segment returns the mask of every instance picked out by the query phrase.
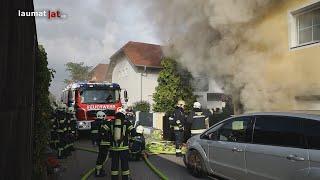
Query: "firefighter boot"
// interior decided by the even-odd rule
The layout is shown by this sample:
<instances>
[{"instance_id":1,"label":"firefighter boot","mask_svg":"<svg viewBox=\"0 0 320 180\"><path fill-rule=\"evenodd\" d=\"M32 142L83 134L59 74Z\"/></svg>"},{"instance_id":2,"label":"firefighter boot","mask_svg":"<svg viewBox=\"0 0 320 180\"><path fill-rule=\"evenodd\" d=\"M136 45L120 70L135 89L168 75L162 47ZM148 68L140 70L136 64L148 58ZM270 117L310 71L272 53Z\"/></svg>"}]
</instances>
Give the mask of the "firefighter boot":
<instances>
[{"instance_id":1,"label":"firefighter boot","mask_svg":"<svg viewBox=\"0 0 320 180\"><path fill-rule=\"evenodd\" d=\"M70 147L71 152L72 151L76 151L75 150L73 143L72 143Z\"/></svg>"},{"instance_id":2,"label":"firefighter boot","mask_svg":"<svg viewBox=\"0 0 320 180\"><path fill-rule=\"evenodd\" d=\"M104 177L105 176L105 172L102 168L102 166L97 166L95 170L95 177Z\"/></svg>"},{"instance_id":3,"label":"firefighter boot","mask_svg":"<svg viewBox=\"0 0 320 180\"><path fill-rule=\"evenodd\" d=\"M63 148L58 148L58 159L64 159L65 157L64 158Z\"/></svg>"}]
</instances>

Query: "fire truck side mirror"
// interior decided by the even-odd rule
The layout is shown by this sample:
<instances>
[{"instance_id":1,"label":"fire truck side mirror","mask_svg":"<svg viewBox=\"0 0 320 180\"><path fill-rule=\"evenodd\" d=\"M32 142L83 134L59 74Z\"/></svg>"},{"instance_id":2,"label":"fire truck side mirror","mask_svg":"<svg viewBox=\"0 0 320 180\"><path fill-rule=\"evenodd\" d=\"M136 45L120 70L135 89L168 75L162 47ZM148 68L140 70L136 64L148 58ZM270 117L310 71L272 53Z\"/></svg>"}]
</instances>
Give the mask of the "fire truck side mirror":
<instances>
[{"instance_id":1,"label":"fire truck side mirror","mask_svg":"<svg viewBox=\"0 0 320 180\"><path fill-rule=\"evenodd\" d=\"M128 95L126 89L124 92L124 98L125 102L128 102Z\"/></svg>"},{"instance_id":2,"label":"fire truck side mirror","mask_svg":"<svg viewBox=\"0 0 320 180\"><path fill-rule=\"evenodd\" d=\"M75 103L76 105L79 101L78 96L79 91L77 89L75 92L75 96L76 94L74 101L75 99Z\"/></svg>"}]
</instances>

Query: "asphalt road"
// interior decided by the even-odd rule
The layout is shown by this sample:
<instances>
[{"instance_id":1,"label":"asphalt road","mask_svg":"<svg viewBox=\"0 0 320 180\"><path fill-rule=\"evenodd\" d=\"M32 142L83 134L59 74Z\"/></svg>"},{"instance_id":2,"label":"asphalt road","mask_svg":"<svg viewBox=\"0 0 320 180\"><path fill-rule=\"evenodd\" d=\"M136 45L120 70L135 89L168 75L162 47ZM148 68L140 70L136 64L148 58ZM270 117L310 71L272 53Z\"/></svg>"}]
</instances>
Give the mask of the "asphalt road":
<instances>
[{"instance_id":1,"label":"asphalt road","mask_svg":"<svg viewBox=\"0 0 320 180\"><path fill-rule=\"evenodd\" d=\"M61 161L61 165L66 169L58 175L56 179L61 180L81 179L82 176L89 170L95 167L95 163L97 155L96 153L88 152L80 150L76 150L72 155L66 159ZM149 157L149 161L157 168L168 177L173 180L195 180L198 178L195 178L189 174L184 166L182 159L171 155L153 155ZM156 180L160 178L146 165L144 161L139 161L129 162L131 177L134 180ZM95 149L91 145L89 140L82 139L77 142L75 146ZM111 164L109 160L104 168L107 173L110 174L110 166ZM101 178L95 178L94 176L90 176L89 179L111 179L109 175L105 176L107 177Z\"/></svg>"}]
</instances>

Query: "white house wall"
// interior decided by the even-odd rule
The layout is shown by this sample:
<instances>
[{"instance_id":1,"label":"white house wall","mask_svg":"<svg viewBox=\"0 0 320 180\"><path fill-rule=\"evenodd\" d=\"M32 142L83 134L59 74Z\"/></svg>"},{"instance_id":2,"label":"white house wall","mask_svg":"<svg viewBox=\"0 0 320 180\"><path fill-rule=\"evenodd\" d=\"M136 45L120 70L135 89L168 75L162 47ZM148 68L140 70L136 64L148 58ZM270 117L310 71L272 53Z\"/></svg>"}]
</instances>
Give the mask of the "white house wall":
<instances>
[{"instance_id":1,"label":"white house wall","mask_svg":"<svg viewBox=\"0 0 320 180\"><path fill-rule=\"evenodd\" d=\"M150 72L147 68L147 73L143 73L142 80L142 90L141 87L141 73L139 73L143 71L139 71L136 67L131 65L126 56L122 57L115 62L117 62L113 70L112 75L112 82L119 83L121 88L127 90L129 99L127 105L131 106L133 103L138 102L141 100L141 89L142 91L142 100L147 101L151 104L153 104L152 96L155 91L155 87L159 84L157 83L158 73L156 72Z\"/></svg>"}]
</instances>

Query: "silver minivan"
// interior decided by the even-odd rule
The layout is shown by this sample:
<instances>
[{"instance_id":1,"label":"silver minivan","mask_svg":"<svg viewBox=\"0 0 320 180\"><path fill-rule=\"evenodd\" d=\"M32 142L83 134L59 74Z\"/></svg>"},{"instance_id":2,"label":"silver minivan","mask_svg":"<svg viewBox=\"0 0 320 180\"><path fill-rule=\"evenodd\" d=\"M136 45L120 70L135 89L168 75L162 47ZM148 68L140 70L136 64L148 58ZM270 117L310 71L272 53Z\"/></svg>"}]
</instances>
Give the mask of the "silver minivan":
<instances>
[{"instance_id":1,"label":"silver minivan","mask_svg":"<svg viewBox=\"0 0 320 180\"><path fill-rule=\"evenodd\" d=\"M200 135L190 138L187 143L188 150L184 159L186 165L190 172L195 176L213 175L219 177L232 180L320 180L320 116L315 115L292 113L256 113L232 117L216 124Z\"/></svg>"}]
</instances>

